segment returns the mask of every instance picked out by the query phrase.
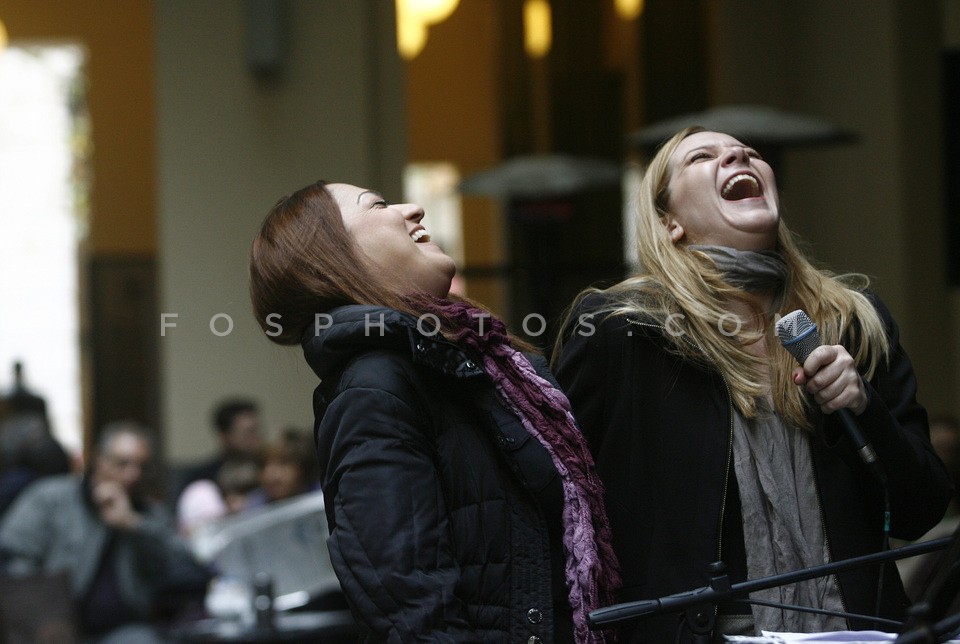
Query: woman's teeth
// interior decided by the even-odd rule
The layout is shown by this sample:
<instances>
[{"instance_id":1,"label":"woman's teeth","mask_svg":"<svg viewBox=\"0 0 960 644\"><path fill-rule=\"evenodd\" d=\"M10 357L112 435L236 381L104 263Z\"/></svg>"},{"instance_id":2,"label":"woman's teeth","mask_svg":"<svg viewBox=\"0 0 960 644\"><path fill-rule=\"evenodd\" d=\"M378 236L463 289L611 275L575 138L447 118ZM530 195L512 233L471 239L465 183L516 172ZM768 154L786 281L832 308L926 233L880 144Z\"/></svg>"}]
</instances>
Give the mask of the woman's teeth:
<instances>
[{"instance_id":1,"label":"woman's teeth","mask_svg":"<svg viewBox=\"0 0 960 644\"><path fill-rule=\"evenodd\" d=\"M412 239L416 242L426 242L430 241L430 236L425 229L420 229L411 234Z\"/></svg>"},{"instance_id":2,"label":"woman's teeth","mask_svg":"<svg viewBox=\"0 0 960 644\"><path fill-rule=\"evenodd\" d=\"M758 197L762 194L757 180L753 176L746 174L739 174L730 178L721 191L721 198L728 200L738 200L747 198Z\"/></svg>"}]
</instances>

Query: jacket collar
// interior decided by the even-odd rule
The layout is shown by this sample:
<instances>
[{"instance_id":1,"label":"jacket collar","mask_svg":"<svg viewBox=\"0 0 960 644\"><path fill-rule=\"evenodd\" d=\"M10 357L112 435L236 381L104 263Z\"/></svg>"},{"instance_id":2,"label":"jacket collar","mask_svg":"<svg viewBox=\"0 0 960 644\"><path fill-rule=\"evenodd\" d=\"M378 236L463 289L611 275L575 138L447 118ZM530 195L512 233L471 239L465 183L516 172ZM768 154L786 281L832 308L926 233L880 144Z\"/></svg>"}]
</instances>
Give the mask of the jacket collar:
<instances>
[{"instance_id":1,"label":"jacket collar","mask_svg":"<svg viewBox=\"0 0 960 644\"><path fill-rule=\"evenodd\" d=\"M350 359L362 352L378 349L389 349L405 354L414 363L457 378L470 378L485 374L460 348L446 340L439 332L433 333L435 318L428 316L420 318L389 308L363 305L348 305L333 309L327 314L318 314L315 324L306 329L301 342L306 360L318 377L322 380L342 369Z\"/></svg>"}]
</instances>

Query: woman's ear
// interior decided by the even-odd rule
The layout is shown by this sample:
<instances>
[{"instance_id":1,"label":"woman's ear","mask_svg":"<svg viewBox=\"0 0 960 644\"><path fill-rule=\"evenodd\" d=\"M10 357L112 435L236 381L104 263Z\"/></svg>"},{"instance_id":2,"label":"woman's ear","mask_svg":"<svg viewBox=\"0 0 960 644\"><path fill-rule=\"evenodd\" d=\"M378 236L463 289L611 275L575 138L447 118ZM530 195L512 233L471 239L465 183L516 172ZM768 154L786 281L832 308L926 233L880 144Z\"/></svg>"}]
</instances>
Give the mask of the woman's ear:
<instances>
[{"instance_id":1,"label":"woman's ear","mask_svg":"<svg viewBox=\"0 0 960 644\"><path fill-rule=\"evenodd\" d=\"M679 224L673 217L665 217L663 221L669 236L672 243L676 244L684 237L685 232L681 224Z\"/></svg>"}]
</instances>

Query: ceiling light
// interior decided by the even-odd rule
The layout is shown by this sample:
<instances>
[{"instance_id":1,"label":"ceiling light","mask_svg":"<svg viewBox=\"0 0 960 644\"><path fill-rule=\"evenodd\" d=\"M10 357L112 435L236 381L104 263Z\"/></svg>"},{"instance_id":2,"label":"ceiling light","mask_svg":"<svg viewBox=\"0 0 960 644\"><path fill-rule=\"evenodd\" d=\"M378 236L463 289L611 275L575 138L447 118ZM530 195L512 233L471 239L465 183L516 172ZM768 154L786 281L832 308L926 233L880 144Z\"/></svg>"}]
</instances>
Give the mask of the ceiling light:
<instances>
[{"instance_id":1,"label":"ceiling light","mask_svg":"<svg viewBox=\"0 0 960 644\"><path fill-rule=\"evenodd\" d=\"M644 7L644 0L614 0L615 9L620 17L625 20L632 20L638 17L642 14Z\"/></svg>"},{"instance_id":2,"label":"ceiling light","mask_svg":"<svg viewBox=\"0 0 960 644\"><path fill-rule=\"evenodd\" d=\"M538 59L543 57L549 52L552 42L552 25L551 8L548 0L526 0L524 7L524 44L526 52L530 57Z\"/></svg>"},{"instance_id":3,"label":"ceiling light","mask_svg":"<svg viewBox=\"0 0 960 644\"><path fill-rule=\"evenodd\" d=\"M421 52L426 43L429 26L441 22L449 17L459 4L459 0L396 0L397 40L398 51L406 60L412 60Z\"/></svg>"}]
</instances>

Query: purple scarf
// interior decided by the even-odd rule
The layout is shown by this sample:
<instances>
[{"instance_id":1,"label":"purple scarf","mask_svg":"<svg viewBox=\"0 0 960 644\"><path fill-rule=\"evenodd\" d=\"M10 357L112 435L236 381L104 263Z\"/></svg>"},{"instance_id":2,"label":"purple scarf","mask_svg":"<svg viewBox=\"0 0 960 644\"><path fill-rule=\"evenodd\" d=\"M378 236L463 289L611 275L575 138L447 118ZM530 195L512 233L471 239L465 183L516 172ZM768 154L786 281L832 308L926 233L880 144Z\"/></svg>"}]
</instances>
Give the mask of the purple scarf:
<instances>
[{"instance_id":1,"label":"purple scarf","mask_svg":"<svg viewBox=\"0 0 960 644\"><path fill-rule=\"evenodd\" d=\"M582 434L576 425L566 396L538 374L525 356L511 347L504 325L500 320L466 302L434 299L428 304L439 317L448 321L453 330L445 335L478 361L494 384L498 400L519 417L524 428L542 444L549 454L562 480L563 498L563 543L566 556L565 572L577 643L604 642L603 633L589 630L586 617L590 611L613 603L614 593L620 586L619 565L612 548L610 528L603 501L603 486L594 470L594 462Z\"/></svg>"}]
</instances>

